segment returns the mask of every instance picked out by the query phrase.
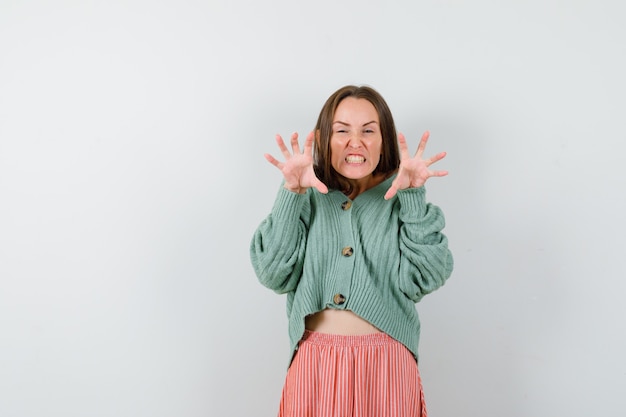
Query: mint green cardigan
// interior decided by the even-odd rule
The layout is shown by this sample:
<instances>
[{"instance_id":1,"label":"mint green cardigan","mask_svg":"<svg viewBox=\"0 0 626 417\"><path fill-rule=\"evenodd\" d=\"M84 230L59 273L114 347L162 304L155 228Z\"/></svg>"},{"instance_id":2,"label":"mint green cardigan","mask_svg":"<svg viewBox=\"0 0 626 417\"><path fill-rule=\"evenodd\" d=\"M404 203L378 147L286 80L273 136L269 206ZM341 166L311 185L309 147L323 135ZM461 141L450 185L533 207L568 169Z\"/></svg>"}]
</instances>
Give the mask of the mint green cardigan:
<instances>
[{"instance_id":1,"label":"mint green cardigan","mask_svg":"<svg viewBox=\"0 0 626 417\"><path fill-rule=\"evenodd\" d=\"M426 202L424 187L401 190L390 201L383 198L394 177L358 195L353 201L336 189L324 195L310 187L305 194L292 193L281 186L271 212L254 233L250 250L252 264L260 282L277 293L287 293L287 310L292 357L305 330L304 317L327 308L351 310L407 347L417 360L420 329L420 323L415 305L422 297L443 285L452 272L453 260L446 238L441 232L445 224L443 213L438 207Z\"/></svg>"}]
</instances>

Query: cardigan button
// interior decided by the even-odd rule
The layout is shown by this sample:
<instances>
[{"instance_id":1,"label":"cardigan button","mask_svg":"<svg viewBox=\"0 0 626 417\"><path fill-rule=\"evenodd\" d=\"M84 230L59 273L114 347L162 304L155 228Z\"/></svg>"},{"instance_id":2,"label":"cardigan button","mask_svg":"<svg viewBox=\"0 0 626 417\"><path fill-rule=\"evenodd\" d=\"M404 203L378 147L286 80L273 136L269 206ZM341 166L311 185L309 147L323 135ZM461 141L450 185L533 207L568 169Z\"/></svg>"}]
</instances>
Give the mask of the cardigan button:
<instances>
[{"instance_id":1,"label":"cardigan button","mask_svg":"<svg viewBox=\"0 0 626 417\"><path fill-rule=\"evenodd\" d=\"M351 208L352 202L348 200L341 204L341 208L345 211L349 210Z\"/></svg>"},{"instance_id":2,"label":"cardigan button","mask_svg":"<svg viewBox=\"0 0 626 417\"><path fill-rule=\"evenodd\" d=\"M337 293L339 294L335 294L333 298L334 303L338 305L341 305L345 303L346 299L344 295Z\"/></svg>"},{"instance_id":3,"label":"cardigan button","mask_svg":"<svg viewBox=\"0 0 626 417\"><path fill-rule=\"evenodd\" d=\"M348 257L352 256L353 252L353 248L348 246L342 249L342 254L344 257Z\"/></svg>"}]
</instances>

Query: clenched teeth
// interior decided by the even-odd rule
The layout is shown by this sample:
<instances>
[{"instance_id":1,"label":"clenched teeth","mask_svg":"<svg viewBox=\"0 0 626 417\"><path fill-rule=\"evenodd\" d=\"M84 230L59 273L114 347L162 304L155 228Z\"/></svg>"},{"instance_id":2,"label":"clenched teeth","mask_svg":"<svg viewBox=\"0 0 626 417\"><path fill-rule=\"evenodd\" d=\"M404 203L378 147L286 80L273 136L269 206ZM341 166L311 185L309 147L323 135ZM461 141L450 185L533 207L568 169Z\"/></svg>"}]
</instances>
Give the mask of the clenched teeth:
<instances>
[{"instance_id":1,"label":"clenched teeth","mask_svg":"<svg viewBox=\"0 0 626 417\"><path fill-rule=\"evenodd\" d=\"M363 163L365 160L366 159L362 156L350 155L345 158L346 162L351 163Z\"/></svg>"}]
</instances>

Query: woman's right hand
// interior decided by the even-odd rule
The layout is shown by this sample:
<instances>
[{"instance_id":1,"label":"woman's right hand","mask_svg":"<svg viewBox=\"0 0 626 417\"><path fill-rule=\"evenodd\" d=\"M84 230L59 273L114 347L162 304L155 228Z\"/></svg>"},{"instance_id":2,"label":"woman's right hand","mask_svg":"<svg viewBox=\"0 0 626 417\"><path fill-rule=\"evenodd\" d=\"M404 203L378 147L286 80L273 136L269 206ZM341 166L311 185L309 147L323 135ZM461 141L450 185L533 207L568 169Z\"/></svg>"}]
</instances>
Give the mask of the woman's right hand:
<instances>
[{"instance_id":1,"label":"woman's right hand","mask_svg":"<svg viewBox=\"0 0 626 417\"><path fill-rule=\"evenodd\" d=\"M328 188L316 177L313 167L313 160L312 153L314 134L312 131L306 138L303 152L300 150L297 133L291 134L291 145L293 153L290 153L280 135L276 135L276 141L281 151L285 158L285 162L281 162L276 159L270 154L264 154L265 158L273 165L280 169L283 174L285 180L284 187L290 191L302 194L310 187L315 187L320 193L327 194Z\"/></svg>"}]
</instances>

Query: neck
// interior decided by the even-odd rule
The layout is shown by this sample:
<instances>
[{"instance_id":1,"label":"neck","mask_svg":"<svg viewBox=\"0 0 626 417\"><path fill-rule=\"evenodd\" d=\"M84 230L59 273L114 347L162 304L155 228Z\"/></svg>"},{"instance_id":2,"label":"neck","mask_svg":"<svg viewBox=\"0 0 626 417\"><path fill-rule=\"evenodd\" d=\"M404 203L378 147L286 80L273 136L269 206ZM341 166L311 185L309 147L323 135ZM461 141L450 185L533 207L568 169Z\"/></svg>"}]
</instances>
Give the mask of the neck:
<instances>
[{"instance_id":1,"label":"neck","mask_svg":"<svg viewBox=\"0 0 626 417\"><path fill-rule=\"evenodd\" d=\"M376 186L382 182L387 178L384 174L379 174L375 175L370 175L364 178L355 180L348 180L349 185L350 183L351 188L350 192L344 191L345 195L352 200L362 193Z\"/></svg>"}]
</instances>

